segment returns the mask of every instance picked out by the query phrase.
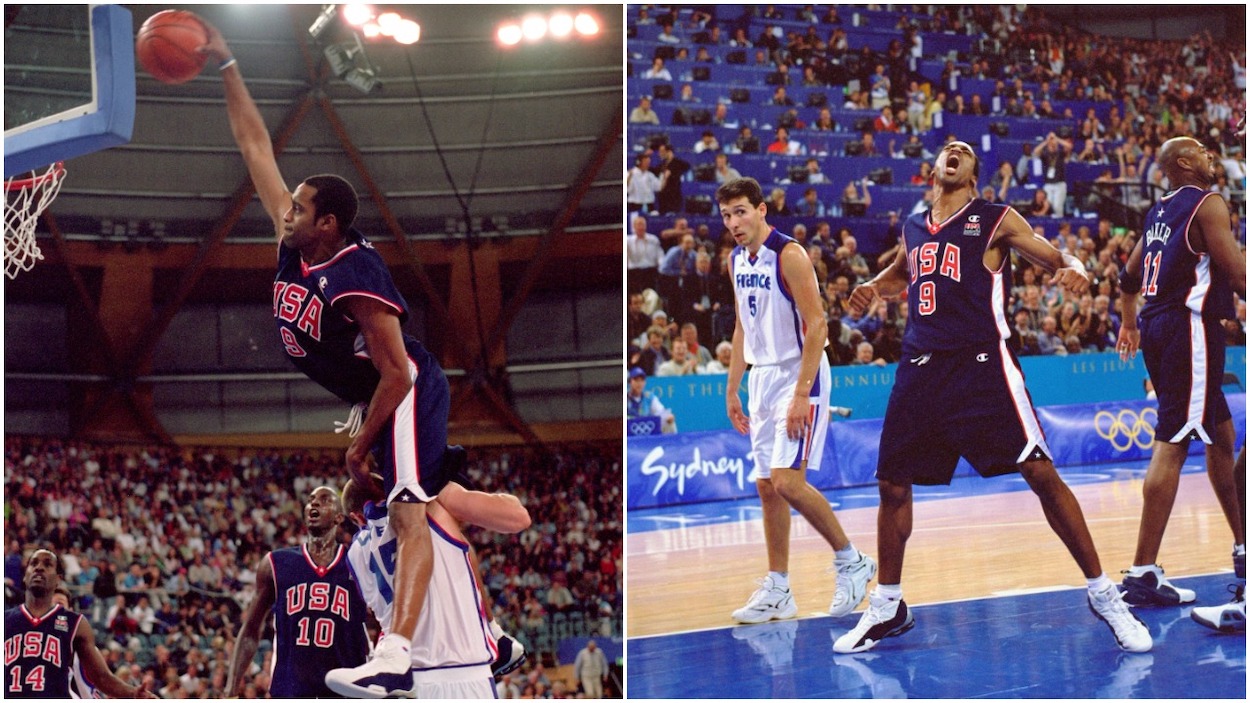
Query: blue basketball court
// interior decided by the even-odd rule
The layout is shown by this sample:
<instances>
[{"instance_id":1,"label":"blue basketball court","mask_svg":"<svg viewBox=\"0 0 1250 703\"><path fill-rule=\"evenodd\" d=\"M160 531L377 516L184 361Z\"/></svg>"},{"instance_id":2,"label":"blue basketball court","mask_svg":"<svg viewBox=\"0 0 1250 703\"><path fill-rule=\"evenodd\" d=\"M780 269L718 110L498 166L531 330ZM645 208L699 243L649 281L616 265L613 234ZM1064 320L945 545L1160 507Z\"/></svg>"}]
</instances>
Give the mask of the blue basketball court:
<instances>
[{"instance_id":1,"label":"blue basketball court","mask_svg":"<svg viewBox=\"0 0 1250 703\"><path fill-rule=\"evenodd\" d=\"M1246 636L1221 634L1202 627L1189 618L1190 607L1134 609L1153 635L1154 647L1150 653L1132 654L1119 651L1108 628L1089 612L1083 588L1067 588L937 603L911 603L917 627L900 637L888 639L869 652L835 656L831 642L856 624L861 612L836 619L820 616L755 625L742 625L628 639L627 695L632 698L1157 698L1246 699ZM629 533L760 519L758 501L743 500L629 512ZM917 502L1029 489L1018 476L994 480L962 478L945 487L916 487ZM1142 478L1146 462L1076 467L1060 470L1071 486ZM1230 570L1171 580L1196 591L1199 605L1221 604L1232 598L1226 590L1234 579ZM825 492L836 509L876 506L876 487ZM1186 463L1185 474L1204 473L1196 456Z\"/></svg>"}]
</instances>

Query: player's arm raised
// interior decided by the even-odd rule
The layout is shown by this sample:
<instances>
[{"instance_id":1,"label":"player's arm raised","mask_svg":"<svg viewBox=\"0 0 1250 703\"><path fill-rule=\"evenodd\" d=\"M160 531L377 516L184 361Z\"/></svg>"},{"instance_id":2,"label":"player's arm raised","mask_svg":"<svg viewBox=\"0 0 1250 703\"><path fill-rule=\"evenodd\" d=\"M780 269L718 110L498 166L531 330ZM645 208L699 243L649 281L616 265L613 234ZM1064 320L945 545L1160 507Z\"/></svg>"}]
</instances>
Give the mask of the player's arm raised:
<instances>
[{"instance_id":1,"label":"player's arm raised","mask_svg":"<svg viewBox=\"0 0 1250 703\"><path fill-rule=\"evenodd\" d=\"M344 306L349 316L358 323L371 360L381 377L370 401L363 423L346 452L345 457L351 477L359 481L368 481L369 470L366 461L370 450L382 428L411 389L413 385L399 319L394 308L373 298L357 295L342 298L334 304Z\"/></svg>"},{"instance_id":2,"label":"player's arm raised","mask_svg":"<svg viewBox=\"0 0 1250 703\"><path fill-rule=\"evenodd\" d=\"M261 115L242 78L239 65L235 62L221 71L224 85L228 116L232 131L262 204L274 223L276 238L281 239L283 215L291 206L291 194L283 180L277 164L270 135ZM233 56L221 33L211 24L201 19L209 38L208 43L200 50L221 64L231 61Z\"/></svg>"},{"instance_id":3,"label":"player's arm raised","mask_svg":"<svg viewBox=\"0 0 1250 703\"><path fill-rule=\"evenodd\" d=\"M787 411L787 434L792 439L801 439L810 423L810 394L820 367L820 357L825 354L828 329L812 262L801 246L786 245L782 250L780 257L781 274L784 284L791 293L804 326L803 348L794 396Z\"/></svg>"},{"instance_id":4,"label":"player's arm raised","mask_svg":"<svg viewBox=\"0 0 1250 703\"><path fill-rule=\"evenodd\" d=\"M996 232L993 247L1002 258L1010 255L1009 249L1014 249L1027 259L1053 275L1053 282L1074 295L1082 295L1089 290L1090 280L1083 264L1073 256L1058 250L1043 238L1035 234L1024 218L1014 209L1010 208ZM986 262L994 264L989 267L995 270L1000 262Z\"/></svg>"},{"instance_id":5,"label":"player's arm raised","mask_svg":"<svg viewBox=\"0 0 1250 703\"><path fill-rule=\"evenodd\" d=\"M86 617L80 617L73 636L74 651L81 660L85 676L98 689L111 698L158 698L155 694L147 690L143 686L133 687L120 680L110 671L106 662L96 646L94 631Z\"/></svg>"},{"instance_id":6,"label":"player's arm raised","mask_svg":"<svg viewBox=\"0 0 1250 703\"><path fill-rule=\"evenodd\" d=\"M238 698L244 686L244 679L257 651L264 624L276 599L274 576L269 555L265 555L256 568L256 595L243 615L243 621L230 657L226 695Z\"/></svg>"},{"instance_id":7,"label":"player's arm raised","mask_svg":"<svg viewBox=\"0 0 1250 703\"><path fill-rule=\"evenodd\" d=\"M530 515L522 503L514 495L469 490L452 481L439 494L437 500L457 521L470 524L500 533L511 534L519 532L529 527L531 523Z\"/></svg>"},{"instance_id":8,"label":"player's arm raised","mask_svg":"<svg viewBox=\"0 0 1250 703\"><path fill-rule=\"evenodd\" d=\"M894 260L875 277L869 281L853 289L848 300L848 305L858 312L864 313L878 296L887 300L897 298L906 290L909 278L906 247L900 242Z\"/></svg>"}]
</instances>

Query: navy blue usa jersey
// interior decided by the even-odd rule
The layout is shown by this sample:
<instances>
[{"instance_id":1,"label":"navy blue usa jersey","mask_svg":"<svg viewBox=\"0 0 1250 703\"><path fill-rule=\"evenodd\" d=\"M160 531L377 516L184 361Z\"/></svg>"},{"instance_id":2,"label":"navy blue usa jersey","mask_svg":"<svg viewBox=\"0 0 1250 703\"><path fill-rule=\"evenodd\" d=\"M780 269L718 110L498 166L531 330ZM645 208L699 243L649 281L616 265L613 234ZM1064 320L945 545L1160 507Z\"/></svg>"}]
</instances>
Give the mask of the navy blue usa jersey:
<instances>
[{"instance_id":1,"label":"navy blue usa jersey","mask_svg":"<svg viewBox=\"0 0 1250 703\"><path fill-rule=\"evenodd\" d=\"M324 675L334 668L354 667L365 663L368 651L365 605L353 580L343 546L338 547L334 561L327 567L318 567L302 546L284 548L271 552L270 559L275 582L274 625L275 650L270 695L274 698L338 697L324 683Z\"/></svg>"},{"instance_id":2,"label":"navy blue usa jersey","mask_svg":"<svg viewBox=\"0 0 1250 703\"><path fill-rule=\"evenodd\" d=\"M1011 279L1010 257L1005 257L1000 271L990 271L984 265L983 258L1000 224L1010 208L975 198L944 222L935 224L930 221L930 212L914 214L904 223L903 234L909 274L908 293L909 315L902 345L905 353L919 353L955 349L1007 339L1010 334L1006 311Z\"/></svg>"},{"instance_id":3,"label":"navy blue usa jersey","mask_svg":"<svg viewBox=\"0 0 1250 703\"><path fill-rule=\"evenodd\" d=\"M305 264L298 251L279 244L279 258L273 293L273 312L286 354L301 372L346 402L354 404L369 401L381 378L368 356L358 323L333 305L350 296L366 296L382 302L394 309L402 324L409 316L408 306L396 287L382 258L360 233L353 229L348 234L346 247L328 261L312 266ZM436 368L435 360L414 337L404 334L405 349L420 370Z\"/></svg>"},{"instance_id":4,"label":"navy blue usa jersey","mask_svg":"<svg viewBox=\"0 0 1250 703\"><path fill-rule=\"evenodd\" d=\"M41 618L36 618L22 605L5 612L4 638L5 675L4 698L40 698L67 699L71 697L70 684L74 657L73 640L81 615L56 605Z\"/></svg>"},{"instance_id":5,"label":"navy blue usa jersey","mask_svg":"<svg viewBox=\"0 0 1250 703\"><path fill-rule=\"evenodd\" d=\"M1207 321L1231 319L1235 316L1232 288L1228 279L1213 266L1209 254L1194 251L1190 237L1190 228L1200 205L1208 198L1221 196L1194 186L1184 186L1165 195L1148 212L1144 233L1145 241L1142 262L1142 294L1145 300L1140 314L1145 318L1168 312L1190 312L1199 314Z\"/></svg>"}]
</instances>

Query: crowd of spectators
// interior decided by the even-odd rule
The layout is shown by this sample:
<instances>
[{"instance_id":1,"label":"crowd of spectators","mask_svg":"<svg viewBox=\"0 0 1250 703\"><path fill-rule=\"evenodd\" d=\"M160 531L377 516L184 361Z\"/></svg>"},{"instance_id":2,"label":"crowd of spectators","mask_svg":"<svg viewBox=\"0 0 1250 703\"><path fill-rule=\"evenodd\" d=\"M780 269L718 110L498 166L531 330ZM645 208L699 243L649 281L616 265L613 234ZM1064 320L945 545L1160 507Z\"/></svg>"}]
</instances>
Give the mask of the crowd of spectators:
<instances>
[{"instance_id":1,"label":"crowd of spectators","mask_svg":"<svg viewBox=\"0 0 1250 703\"><path fill-rule=\"evenodd\" d=\"M781 88L794 86L845 88L845 107L877 112L854 153L883 152L917 162L914 185L928 185L926 163L962 114L1059 119L1064 126L1023 148L1015 160L981 164L982 198L1014 204L1041 235L1083 262L1094 283L1089 294L1074 299L1063 295L1046 273L1017 257L1006 313L1012 325L1011 343L1019 354L1070 354L1108 349L1118 335L1118 276L1137 237L1143 211L1167 186L1154 157L1166 139L1187 134L1205 142L1216 156L1214 189L1232 201L1232 231L1244 247L1245 154L1235 126L1245 113L1245 46L1204 32L1183 41L1146 40L1096 35L1052 19L1040 6L993 5L924 6L925 15L897 7L897 37L884 53L847 43L847 8L810 6L704 7L686 14L664 6L643 6L634 23L657 23L677 47L729 46L747 50L751 63L769 68L769 105L792 104ZM629 367L640 366L649 375L708 372L706 363L686 363L691 345L686 325L694 325L697 348L714 349L733 334L734 316L728 263L733 241L714 218L684 212L678 199L674 210L647 206L631 211L629 246ZM847 310L848 293L892 261L906 211L873 211L870 182L847 182L841 202L821 203L805 190L799 204L785 202L786 179L731 166L742 141L716 150L715 180L719 183L738 173L761 180L771 223L782 222L810 254L825 298L832 364L896 363L908 312L906 301L878 302L863 316ZM938 58L924 51L925 33L952 32L975 37L967 56L946 57L941 80L927 79L917 71L920 60ZM996 81L990 102L947 91L953 78ZM885 251L861 252L856 229L889 220ZM825 110L814 124L793 123L775 138L776 150L789 152L796 131L824 129ZM809 173L837 174L844 155L822 153L807 161ZM1245 304L1238 300L1238 319L1226 322L1229 344L1245 345ZM1064 167L1075 162L1102 166L1093 182L1074 182ZM638 254L651 231L680 232L679 239L654 237L655 263ZM735 125L732 99L717 102L714 125ZM1110 109L1073 114L1072 102L1100 104ZM687 341L681 363L670 363L678 339ZM717 52L699 51L694 61L720 62ZM1009 196L1025 187L1034 200L1026 204ZM681 159L683 149L665 145L666 160ZM681 267L664 266L682 246ZM928 208L927 190L910 212ZM935 114L945 117L940 134L935 127Z\"/></svg>"},{"instance_id":2,"label":"crowd of spectators","mask_svg":"<svg viewBox=\"0 0 1250 703\"><path fill-rule=\"evenodd\" d=\"M21 601L23 559L37 547L52 547L61 557L74 607L91 618L103 654L119 677L170 698L221 698L242 610L255 594L255 565L267 551L303 543L302 506L310 490L320 485L340 486L345 479L340 450L312 451L121 446L35 437L5 438L5 608ZM622 600L621 543L622 477L618 448L605 446L556 447L550 455L527 449L472 450L469 473L486 490L517 494L530 511L533 525L520 535L505 537L471 527L467 533L478 548L496 619L538 655L532 664L511 674L505 690L529 697L570 697L574 691L545 673L541 655L554 653L558 636L620 636ZM271 652L269 631L244 688L244 697L265 697ZM557 612L571 626L554 633L550 621Z\"/></svg>"}]
</instances>

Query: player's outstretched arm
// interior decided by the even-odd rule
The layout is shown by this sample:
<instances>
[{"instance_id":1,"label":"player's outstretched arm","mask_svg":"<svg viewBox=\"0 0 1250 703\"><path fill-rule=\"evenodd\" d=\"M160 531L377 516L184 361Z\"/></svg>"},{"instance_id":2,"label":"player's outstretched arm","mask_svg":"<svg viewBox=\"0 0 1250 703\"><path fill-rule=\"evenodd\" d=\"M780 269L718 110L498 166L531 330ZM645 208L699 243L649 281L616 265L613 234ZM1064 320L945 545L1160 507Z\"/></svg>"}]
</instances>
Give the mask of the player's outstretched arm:
<instances>
[{"instance_id":1,"label":"player's outstretched arm","mask_svg":"<svg viewBox=\"0 0 1250 703\"><path fill-rule=\"evenodd\" d=\"M529 527L531 523L530 515L522 503L513 495L501 493L490 493L468 490L454 482L448 484L439 494L437 500L458 522L472 524L485 529L508 534L516 533Z\"/></svg>"},{"instance_id":2,"label":"player's outstretched arm","mask_svg":"<svg viewBox=\"0 0 1250 703\"><path fill-rule=\"evenodd\" d=\"M73 638L74 651L82 662L83 672L96 688L111 698L158 698L155 694L141 686L133 687L118 679L109 669L103 657L96 646L94 631L86 617L80 617Z\"/></svg>"},{"instance_id":3,"label":"player's outstretched arm","mask_svg":"<svg viewBox=\"0 0 1250 703\"><path fill-rule=\"evenodd\" d=\"M1224 273L1229 279L1234 289L1244 301L1246 294L1246 261L1245 254L1238 245L1231 232L1230 215L1227 204L1222 197L1207 197L1199 207L1195 218L1197 227L1193 229L1201 241L1195 242L1199 251L1208 252L1216 269Z\"/></svg>"},{"instance_id":4,"label":"player's outstretched arm","mask_svg":"<svg viewBox=\"0 0 1250 703\"><path fill-rule=\"evenodd\" d=\"M200 50L225 67L221 70L227 106L227 112L232 131L262 204L274 223L276 237L281 240L283 215L291 207L291 195L281 176L274 153L271 139L262 117L242 78L238 63L233 61L232 53L220 32L211 24L201 19L210 40Z\"/></svg>"},{"instance_id":5,"label":"player's outstretched arm","mask_svg":"<svg viewBox=\"0 0 1250 703\"><path fill-rule=\"evenodd\" d=\"M1090 280L1083 264L1074 257L1058 250L1043 238L1035 234L1022 215L1013 209L1009 210L997 229L992 247L1003 257L1009 256L1009 249L1014 249L1028 260L1052 274L1054 283L1071 293L1078 296L1087 292L1090 286ZM995 269L997 264L989 267Z\"/></svg>"},{"instance_id":6,"label":"player's outstretched arm","mask_svg":"<svg viewBox=\"0 0 1250 703\"><path fill-rule=\"evenodd\" d=\"M257 651L265 620L271 611L276 598L273 569L268 554L260 560L256 570L256 595L243 615L243 621L230 659L226 692L228 696L238 697L244 686L244 679Z\"/></svg>"}]
</instances>

